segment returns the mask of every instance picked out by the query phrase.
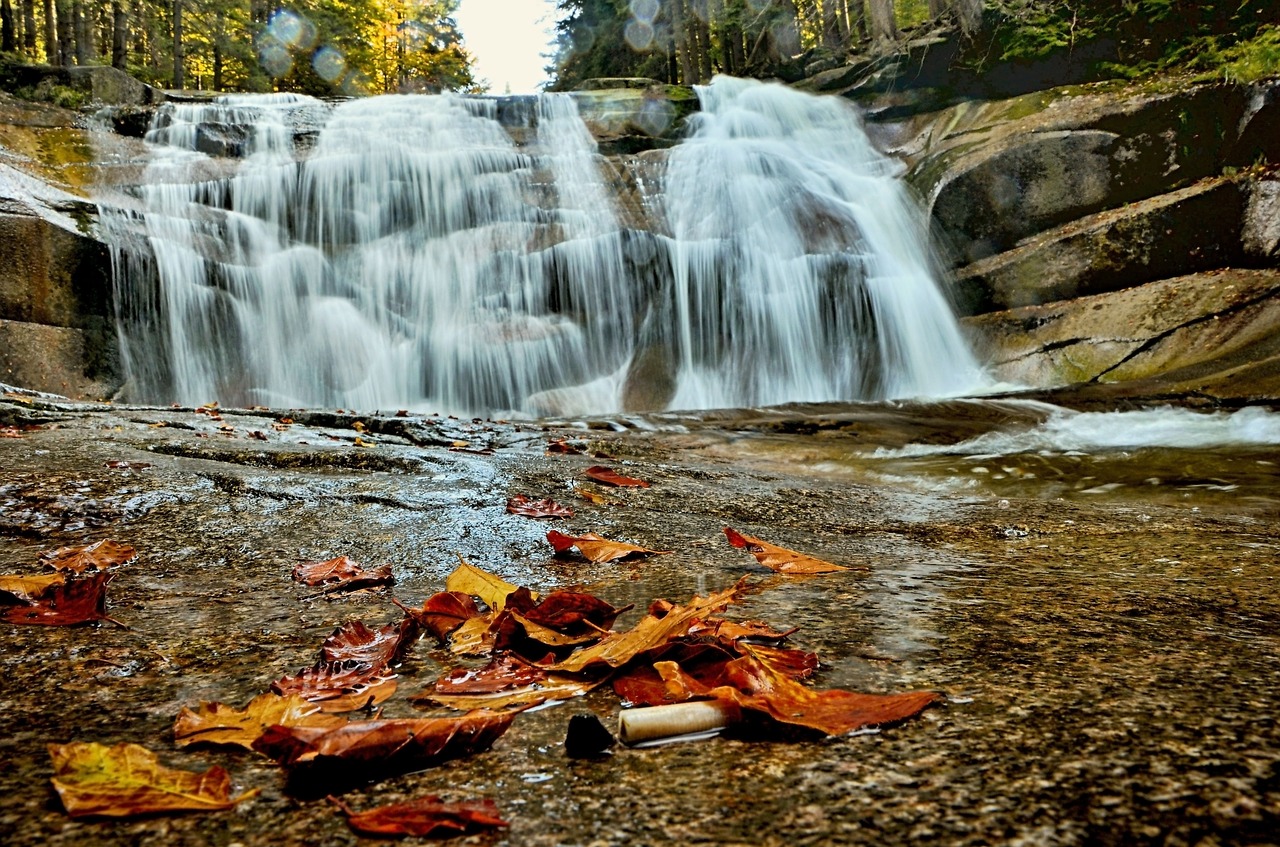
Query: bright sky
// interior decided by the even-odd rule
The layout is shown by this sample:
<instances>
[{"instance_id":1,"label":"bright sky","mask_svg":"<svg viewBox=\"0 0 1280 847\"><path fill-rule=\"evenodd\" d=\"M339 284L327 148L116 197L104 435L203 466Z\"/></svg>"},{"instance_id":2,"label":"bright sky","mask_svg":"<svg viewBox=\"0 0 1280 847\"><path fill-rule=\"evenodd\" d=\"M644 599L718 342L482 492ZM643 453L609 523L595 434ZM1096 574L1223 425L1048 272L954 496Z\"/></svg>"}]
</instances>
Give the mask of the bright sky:
<instances>
[{"instance_id":1,"label":"bright sky","mask_svg":"<svg viewBox=\"0 0 1280 847\"><path fill-rule=\"evenodd\" d=\"M543 68L548 62L542 54L550 52L551 30L554 23L555 0L462 0L455 17L467 48L475 60L476 77L489 81L491 94L516 93L534 93L547 78Z\"/></svg>"}]
</instances>

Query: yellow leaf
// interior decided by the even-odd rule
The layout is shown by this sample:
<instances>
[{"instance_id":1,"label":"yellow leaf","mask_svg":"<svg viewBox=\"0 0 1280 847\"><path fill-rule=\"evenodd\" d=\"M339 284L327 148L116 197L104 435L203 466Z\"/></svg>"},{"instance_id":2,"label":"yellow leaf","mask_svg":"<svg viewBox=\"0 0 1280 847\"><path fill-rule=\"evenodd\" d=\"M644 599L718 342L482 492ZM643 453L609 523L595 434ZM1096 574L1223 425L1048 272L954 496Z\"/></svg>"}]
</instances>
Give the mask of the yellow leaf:
<instances>
[{"instance_id":1,"label":"yellow leaf","mask_svg":"<svg viewBox=\"0 0 1280 847\"><path fill-rule=\"evenodd\" d=\"M459 565L449 576L446 581L446 591L456 591L478 597L494 612L501 611L508 595L516 590L516 586L496 576L469 564L459 555ZM537 595L531 593L532 598L537 600Z\"/></svg>"},{"instance_id":2,"label":"yellow leaf","mask_svg":"<svg viewBox=\"0 0 1280 847\"><path fill-rule=\"evenodd\" d=\"M183 707L176 721L174 729L175 743L180 747L195 743L229 744L251 749L253 743L270 725L301 726L330 728L345 724L345 719L324 713L319 706L296 694L282 696L272 693L265 693L256 697L243 709L236 709L218 702L201 702L196 710Z\"/></svg>"},{"instance_id":3,"label":"yellow leaf","mask_svg":"<svg viewBox=\"0 0 1280 847\"><path fill-rule=\"evenodd\" d=\"M496 616L491 612L486 614L471 618L465 621L452 632L449 637L450 650L457 655L478 656L487 655L492 652L495 636L490 630Z\"/></svg>"},{"instance_id":4,"label":"yellow leaf","mask_svg":"<svg viewBox=\"0 0 1280 847\"><path fill-rule=\"evenodd\" d=\"M743 535L726 526L724 531L731 546L749 551L760 564L777 572L787 574L818 574L848 570L848 568L830 563L786 548L780 547L750 536Z\"/></svg>"},{"instance_id":5,"label":"yellow leaf","mask_svg":"<svg viewBox=\"0 0 1280 847\"><path fill-rule=\"evenodd\" d=\"M62 574L56 573L47 575L33 576L11 575L0 575L0 593L6 593L11 595L20 602L29 602L40 596L47 590L53 586L63 584L65 579Z\"/></svg>"},{"instance_id":6,"label":"yellow leaf","mask_svg":"<svg viewBox=\"0 0 1280 847\"><path fill-rule=\"evenodd\" d=\"M234 798L230 797L230 778L225 770L216 766L202 773L171 769L161 766L152 751L135 744L121 744L110 747L96 743L73 742L65 745L48 745L55 773L52 783L71 817L96 816L121 817L175 811L210 811L225 810L258 793L257 788Z\"/></svg>"}]
</instances>

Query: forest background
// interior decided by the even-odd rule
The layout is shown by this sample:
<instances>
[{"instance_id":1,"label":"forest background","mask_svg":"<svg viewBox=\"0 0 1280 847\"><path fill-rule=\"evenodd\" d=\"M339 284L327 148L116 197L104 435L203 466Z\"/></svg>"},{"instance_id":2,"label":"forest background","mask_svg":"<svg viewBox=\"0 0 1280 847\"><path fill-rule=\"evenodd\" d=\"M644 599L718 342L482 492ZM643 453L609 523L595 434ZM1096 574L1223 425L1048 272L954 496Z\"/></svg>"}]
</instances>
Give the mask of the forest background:
<instances>
[{"instance_id":1,"label":"forest background","mask_svg":"<svg viewBox=\"0 0 1280 847\"><path fill-rule=\"evenodd\" d=\"M949 60L958 71L979 75L992 68L1038 64L1055 72L1058 84L1116 77L1133 78L1174 67L1244 81L1280 71L1280 4L1270 0L823 0L559 0L554 39L547 55L552 89L565 90L598 77L641 77L682 84L706 83L716 73L793 81L849 62L851 56L896 54L938 41L939 32L958 32L960 49ZM292 91L324 96L398 92L483 91L455 20L456 0L0 0L0 50L11 60L59 65L112 65L158 87L243 91Z\"/></svg>"}]
</instances>

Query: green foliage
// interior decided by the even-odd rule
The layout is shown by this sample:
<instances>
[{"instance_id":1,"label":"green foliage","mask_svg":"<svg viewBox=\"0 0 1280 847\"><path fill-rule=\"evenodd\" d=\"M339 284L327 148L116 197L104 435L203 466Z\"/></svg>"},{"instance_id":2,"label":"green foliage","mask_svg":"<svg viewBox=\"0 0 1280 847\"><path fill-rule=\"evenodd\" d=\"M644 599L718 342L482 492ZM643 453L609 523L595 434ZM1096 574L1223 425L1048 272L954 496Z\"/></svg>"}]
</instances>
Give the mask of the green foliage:
<instances>
[{"instance_id":1,"label":"green foliage","mask_svg":"<svg viewBox=\"0 0 1280 847\"><path fill-rule=\"evenodd\" d=\"M78 109L84 106L88 100L88 96L85 92L71 87L60 85L54 85L49 89L48 101L59 107L69 109Z\"/></svg>"}]
</instances>

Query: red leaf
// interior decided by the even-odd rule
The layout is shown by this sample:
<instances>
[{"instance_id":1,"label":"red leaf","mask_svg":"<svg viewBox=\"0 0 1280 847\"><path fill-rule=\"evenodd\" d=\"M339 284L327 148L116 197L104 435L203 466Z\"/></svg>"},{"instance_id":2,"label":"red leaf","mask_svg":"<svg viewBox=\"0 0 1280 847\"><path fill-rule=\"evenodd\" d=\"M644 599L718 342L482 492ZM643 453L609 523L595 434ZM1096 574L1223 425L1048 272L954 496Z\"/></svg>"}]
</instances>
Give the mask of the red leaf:
<instances>
[{"instance_id":1,"label":"red leaf","mask_svg":"<svg viewBox=\"0 0 1280 847\"><path fill-rule=\"evenodd\" d=\"M0 607L0 620L15 624L63 626L82 624L100 620L113 621L105 613L106 589L114 574L108 573L99 573L92 577L70 580L63 584L54 586L34 600L30 605Z\"/></svg>"},{"instance_id":2,"label":"red leaf","mask_svg":"<svg viewBox=\"0 0 1280 847\"><path fill-rule=\"evenodd\" d=\"M585 474L592 479L606 485L618 487L640 487L645 488L650 487L650 483L639 479L621 475L609 468L601 466L593 466L586 469Z\"/></svg>"},{"instance_id":3,"label":"red leaf","mask_svg":"<svg viewBox=\"0 0 1280 847\"><path fill-rule=\"evenodd\" d=\"M448 695L494 693L511 688L537 684L545 680L548 675L541 669L508 655L503 655L481 668L455 668L445 676L438 679L432 689L436 693Z\"/></svg>"},{"instance_id":4,"label":"red leaf","mask_svg":"<svg viewBox=\"0 0 1280 847\"><path fill-rule=\"evenodd\" d=\"M389 565L385 565L370 569L365 569L346 556L340 556L330 560L301 563L295 567L292 574L294 579L310 586L322 585L334 589L351 589L395 582Z\"/></svg>"},{"instance_id":5,"label":"red leaf","mask_svg":"<svg viewBox=\"0 0 1280 847\"><path fill-rule=\"evenodd\" d=\"M447 591L434 594L426 600L421 610L399 606L422 627L443 644L449 635L466 621L479 616L480 612L472 596L460 591Z\"/></svg>"},{"instance_id":6,"label":"red leaf","mask_svg":"<svg viewBox=\"0 0 1280 847\"><path fill-rule=\"evenodd\" d=\"M394 682L395 674L384 667L352 661L330 663L321 662L294 675L282 677L271 684L271 691L280 695L297 694L307 700L316 703L327 711L353 711L384 700L395 690Z\"/></svg>"},{"instance_id":7,"label":"red leaf","mask_svg":"<svg viewBox=\"0 0 1280 847\"><path fill-rule=\"evenodd\" d=\"M565 634L574 635L589 632L603 632L610 628L621 613L628 610L631 606L618 608L590 594L562 591L555 591L545 597L541 602L529 609L517 609L525 619Z\"/></svg>"},{"instance_id":8,"label":"red leaf","mask_svg":"<svg viewBox=\"0 0 1280 847\"><path fill-rule=\"evenodd\" d=\"M335 729L272 726L253 744L254 748L288 767L334 768L346 772L353 770L373 771L382 774L415 769L486 749L509 728L516 712L500 713L478 710L457 717L443 718L353 721Z\"/></svg>"},{"instance_id":9,"label":"red leaf","mask_svg":"<svg viewBox=\"0 0 1280 847\"><path fill-rule=\"evenodd\" d=\"M553 453L569 455L579 455L583 453L582 449L571 444L566 439L561 438L548 441L546 449L547 453Z\"/></svg>"},{"instance_id":10,"label":"red leaf","mask_svg":"<svg viewBox=\"0 0 1280 847\"><path fill-rule=\"evenodd\" d=\"M362 621L356 620L347 622L333 632L321 646L321 660L325 663L335 663L351 661L376 667L386 667L398 659L417 637L417 627L412 617L405 617L401 621L383 626L376 631L368 628Z\"/></svg>"},{"instance_id":11,"label":"red leaf","mask_svg":"<svg viewBox=\"0 0 1280 847\"><path fill-rule=\"evenodd\" d=\"M534 501L523 495L517 495L507 501L506 508L509 513L536 518L571 518L574 514L571 508L557 503L549 499L543 499Z\"/></svg>"},{"instance_id":12,"label":"red leaf","mask_svg":"<svg viewBox=\"0 0 1280 847\"><path fill-rule=\"evenodd\" d=\"M410 835L424 837L446 837L489 829L506 827L510 824L502 819L494 802L487 798L477 801L446 803L436 796L427 796L399 804L387 805L357 813L336 798L329 797L347 816L348 823L353 830L364 835Z\"/></svg>"},{"instance_id":13,"label":"red leaf","mask_svg":"<svg viewBox=\"0 0 1280 847\"><path fill-rule=\"evenodd\" d=\"M591 562L602 563L632 557L645 557L651 555L666 554L672 552L651 550L622 542L610 540L593 533L585 533L580 536L571 536L552 530L547 533L547 539L557 554L563 553L573 547L577 547L580 553Z\"/></svg>"}]
</instances>

